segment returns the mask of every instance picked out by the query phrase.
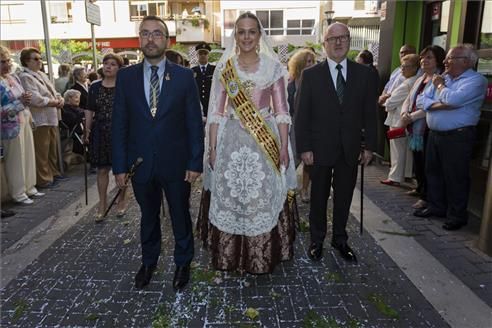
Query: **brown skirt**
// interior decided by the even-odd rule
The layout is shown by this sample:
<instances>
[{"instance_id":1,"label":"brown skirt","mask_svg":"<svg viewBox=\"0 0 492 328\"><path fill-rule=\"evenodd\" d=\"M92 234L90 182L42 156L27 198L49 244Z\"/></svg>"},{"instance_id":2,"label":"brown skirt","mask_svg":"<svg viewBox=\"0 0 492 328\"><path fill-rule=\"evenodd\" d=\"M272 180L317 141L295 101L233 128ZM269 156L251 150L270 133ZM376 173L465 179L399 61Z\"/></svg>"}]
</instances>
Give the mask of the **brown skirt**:
<instances>
[{"instance_id":1,"label":"brown skirt","mask_svg":"<svg viewBox=\"0 0 492 328\"><path fill-rule=\"evenodd\" d=\"M294 196L290 201L286 200L283 211L279 215L278 225L269 232L256 236L233 235L222 231L210 223L208 216L210 203L210 191L203 190L197 224L197 229L199 237L203 242L204 247L210 251L213 267L218 270L246 272L253 274L263 274L272 272L278 263L291 259L293 255L293 245L295 238L295 224L298 220L298 216L297 207Z\"/></svg>"}]
</instances>

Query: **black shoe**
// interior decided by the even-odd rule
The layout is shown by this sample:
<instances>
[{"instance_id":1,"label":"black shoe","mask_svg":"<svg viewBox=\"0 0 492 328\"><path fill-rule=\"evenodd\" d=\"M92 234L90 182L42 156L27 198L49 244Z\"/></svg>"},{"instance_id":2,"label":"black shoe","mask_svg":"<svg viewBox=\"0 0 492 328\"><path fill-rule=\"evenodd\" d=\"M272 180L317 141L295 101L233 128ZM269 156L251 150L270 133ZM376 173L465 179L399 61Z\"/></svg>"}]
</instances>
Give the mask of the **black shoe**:
<instances>
[{"instance_id":1,"label":"black shoe","mask_svg":"<svg viewBox=\"0 0 492 328\"><path fill-rule=\"evenodd\" d=\"M54 176L54 180L57 181L66 181L70 180L70 177L59 175L58 176Z\"/></svg>"},{"instance_id":2,"label":"black shoe","mask_svg":"<svg viewBox=\"0 0 492 328\"><path fill-rule=\"evenodd\" d=\"M461 227L466 225L468 223L464 222L460 222L448 221L450 222L445 222L442 228L449 231L452 231L460 229Z\"/></svg>"},{"instance_id":3,"label":"black shoe","mask_svg":"<svg viewBox=\"0 0 492 328\"><path fill-rule=\"evenodd\" d=\"M350 261L357 262L357 260L356 256L354 252L348 245L346 242L341 243L337 243L333 242L331 244L334 248L338 250L340 254L345 260Z\"/></svg>"},{"instance_id":4,"label":"black shoe","mask_svg":"<svg viewBox=\"0 0 492 328\"><path fill-rule=\"evenodd\" d=\"M428 207L427 208L423 208L415 210L413 213L414 216L418 217L427 218L432 216L439 217L445 217L445 214L440 213L432 210Z\"/></svg>"},{"instance_id":5,"label":"black shoe","mask_svg":"<svg viewBox=\"0 0 492 328\"><path fill-rule=\"evenodd\" d=\"M186 285L189 281L190 277L190 267L191 266L188 265L184 266L177 266L174 276L173 283L173 288L177 291L182 290Z\"/></svg>"},{"instance_id":6,"label":"black shoe","mask_svg":"<svg viewBox=\"0 0 492 328\"><path fill-rule=\"evenodd\" d=\"M316 262L321 260L322 258L322 253L323 247L322 249L322 244L314 243L312 243L309 248L308 252L308 256L311 260Z\"/></svg>"},{"instance_id":7,"label":"black shoe","mask_svg":"<svg viewBox=\"0 0 492 328\"><path fill-rule=\"evenodd\" d=\"M141 289L149 284L153 274L156 268L156 265L148 266L142 265L139 270L136 276L135 277L135 288L140 289Z\"/></svg>"},{"instance_id":8,"label":"black shoe","mask_svg":"<svg viewBox=\"0 0 492 328\"><path fill-rule=\"evenodd\" d=\"M1 212L1 218L5 218L13 216L16 214L15 212L7 209L2 209Z\"/></svg>"}]
</instances>

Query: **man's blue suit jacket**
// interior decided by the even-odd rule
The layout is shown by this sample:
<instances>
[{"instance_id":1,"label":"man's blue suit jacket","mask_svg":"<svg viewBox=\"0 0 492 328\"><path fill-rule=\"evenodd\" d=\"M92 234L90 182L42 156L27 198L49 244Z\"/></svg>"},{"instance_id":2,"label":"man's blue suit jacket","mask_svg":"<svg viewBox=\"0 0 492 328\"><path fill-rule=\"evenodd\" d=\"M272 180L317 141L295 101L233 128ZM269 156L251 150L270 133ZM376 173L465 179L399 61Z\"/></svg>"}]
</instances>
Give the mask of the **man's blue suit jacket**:
<instances>
[{"instance_id":1,"label":"man's blue suit jacket","mask_svg":"<svg viewBox=\"0 0 492 328\"><path fill-rule=\"evenodd\" d=\"M118 73L116 83L116 89L112 119L112 166L114 174L127 173L138 157L142 158L143 162L137 170L133 178L136 183L145 183L150 179L152 172L167 180L183 180L186 170L202 172L204 147L203 134L203 126L197 87L191 70L174 64L166 60L165 71L156 114L153 119L145 96L144 85L143 63L138 64L121 69Z\"/></svg>"}]
</instances>

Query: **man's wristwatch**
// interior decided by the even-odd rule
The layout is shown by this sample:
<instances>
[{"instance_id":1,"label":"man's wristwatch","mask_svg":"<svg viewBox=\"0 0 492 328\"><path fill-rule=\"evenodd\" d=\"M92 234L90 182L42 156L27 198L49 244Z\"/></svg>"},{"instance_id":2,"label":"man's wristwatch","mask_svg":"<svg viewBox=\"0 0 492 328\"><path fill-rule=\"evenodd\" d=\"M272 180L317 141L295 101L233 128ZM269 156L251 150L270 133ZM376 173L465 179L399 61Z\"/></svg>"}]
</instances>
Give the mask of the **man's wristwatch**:
<instances>
[{"instance_id":1,"label":"man's wristwatch","mask_svg":"<svg viewBox=\"0 0 492 328\"><path fill-rule=\"evenodd\" d=\"M440 92L445 86L445 84L444 83L440 83L437 87L437 88Z\"/></svg>"}]
</instances>

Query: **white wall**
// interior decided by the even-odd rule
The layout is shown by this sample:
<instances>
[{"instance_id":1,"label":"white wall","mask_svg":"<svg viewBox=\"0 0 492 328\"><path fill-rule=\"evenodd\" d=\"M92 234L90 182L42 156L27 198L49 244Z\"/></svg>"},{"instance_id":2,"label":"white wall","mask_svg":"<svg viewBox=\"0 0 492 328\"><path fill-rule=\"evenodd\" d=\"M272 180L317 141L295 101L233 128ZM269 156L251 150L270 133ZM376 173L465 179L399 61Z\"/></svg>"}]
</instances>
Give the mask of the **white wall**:
<instances>
[{"instance_id":1,"label":"white wall","mask_svg":"<svg viewBox=\"0 0 492 328\"><path fill-rule=\"evenodd\" d=\"M224 10L231 9L235 9L239 11L250 11L270 9L284 9L284 27L287 27L286 19L291 19L294 14L296 19L315 19L315 28L318 24L319 20L319 15L320 1L255 1L225 1L221 1L221 7L220 20L222 35L222 43L224 47L227 43L227 40L231 37L232 29L224 29L223 20L224 22ZM312 42L316 42L316 35L284 35L280 36L270 36L273 45L285 44L289 43L300 46L305 44L306 41Z\"/></svg>"},{"instance_id":2,"label":"white wall","mask_svg":"<svg viewBox=\"0 0 492 328\"><path fill-rule=\"evenodd\" d=\"M138 35L138 22L133 22L129 20L129 6L128 1L98 1L97 4L100 8L101 16L101 26L95 26L96 37L101 38L112 38L135 37ZM23 1L22 9L23 18L27 21L22 24L6 24L2 21L0 26L1 40L40 40L44 38L41 9L39 1ZM85 7L85 1L72 1L72 13L73 21L70 23L51 23L48 19L50 38L55 39L91 39L90 24L86 22ZM49 9L49 4L47 3L48 16L50 16ZM113 2L116 7L113 9Z\"/></svg>"}]
</instances>

